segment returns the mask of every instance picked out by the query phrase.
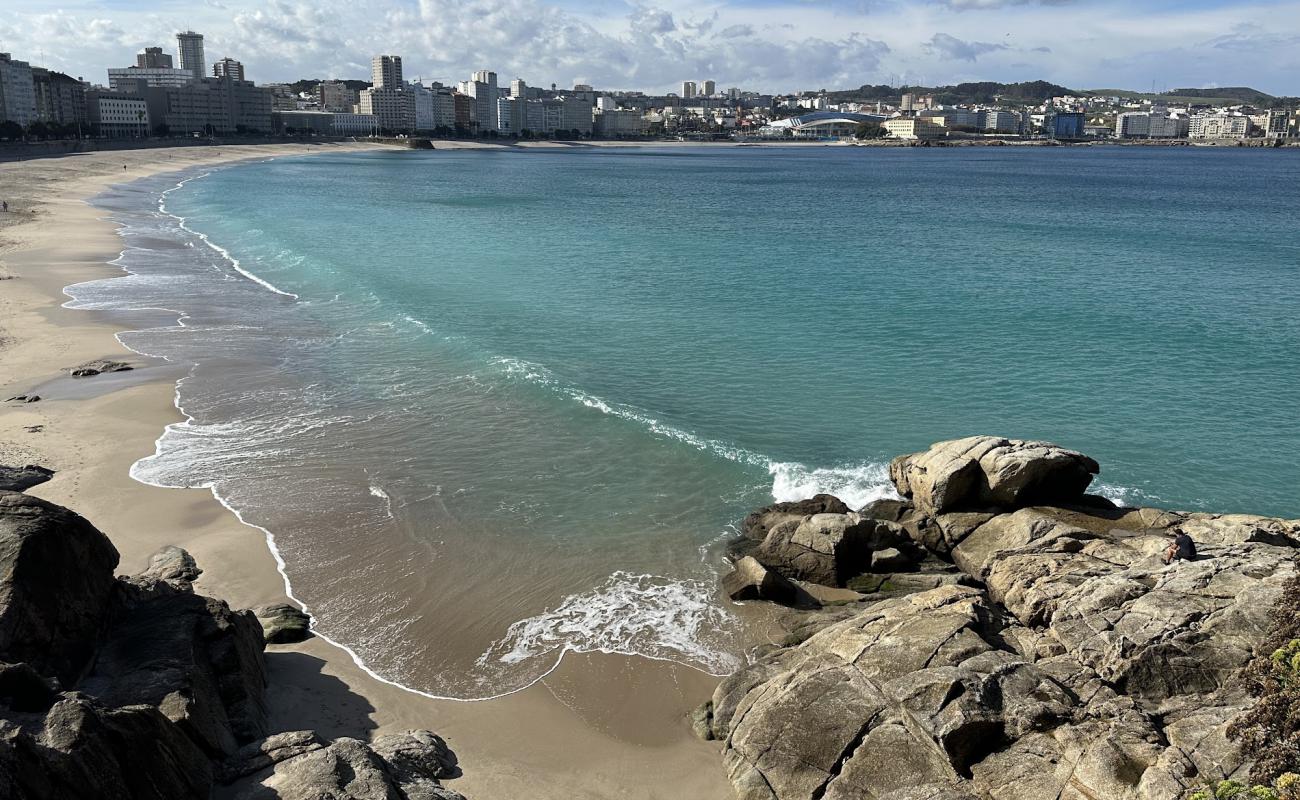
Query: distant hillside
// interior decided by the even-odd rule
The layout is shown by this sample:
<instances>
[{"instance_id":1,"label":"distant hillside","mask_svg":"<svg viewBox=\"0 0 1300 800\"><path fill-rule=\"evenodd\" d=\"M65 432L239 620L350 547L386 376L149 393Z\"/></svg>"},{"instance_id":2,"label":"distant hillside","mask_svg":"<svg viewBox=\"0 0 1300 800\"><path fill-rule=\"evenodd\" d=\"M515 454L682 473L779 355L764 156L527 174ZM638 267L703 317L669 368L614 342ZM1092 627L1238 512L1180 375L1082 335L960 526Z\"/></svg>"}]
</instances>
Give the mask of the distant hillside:
<instances>
[{"instance_id":1,"label":"distant hillside","mask_svg":"<svg viewBox=\"0 0 1300 800\"><path fill-rule=\"evenodd\" d=\"M1295 107L1299 101L1293 97L1278 97L1247 87L1213 87L1209 88L1181 88L1162 93L1155 93L1116 89L1098 89L1088 90L1091 95L1115 96L1177 104L1227 105L1247 104L1266 108L1273 107Z\"/></svg>"},{"instance_id":2,"label":"distant hillside","mask_svg":"<svg viewBox=\"0 0 1300 800\"><path fill-rule=\"evenodd\" d=\"M945 104L992 103L999 101L1011 103L1039 103L1053 96L1085 94L1047 81L1032 81L1019 83L971 82L939 87L911 86L863 85L857 89L832 92L827 94L835 101L856 101L863 102L886 101L897 102L901 94L933 95L937 101Z\"/></svg>"},{"instance_id":3,"label":"distant hillside","mask_svg":"<svg viewBox=\"0 0 1300 800\"><path fill-rule=\"evenodd\" d=\"M289 85L294 92L313 92L318 84L324 81L324 79L301 79L290 84ZM359 90L365 89L370 87L370 82L363 80L346 79L338 81L344 84L350 89Z\"/></svg>"}]
</instances>

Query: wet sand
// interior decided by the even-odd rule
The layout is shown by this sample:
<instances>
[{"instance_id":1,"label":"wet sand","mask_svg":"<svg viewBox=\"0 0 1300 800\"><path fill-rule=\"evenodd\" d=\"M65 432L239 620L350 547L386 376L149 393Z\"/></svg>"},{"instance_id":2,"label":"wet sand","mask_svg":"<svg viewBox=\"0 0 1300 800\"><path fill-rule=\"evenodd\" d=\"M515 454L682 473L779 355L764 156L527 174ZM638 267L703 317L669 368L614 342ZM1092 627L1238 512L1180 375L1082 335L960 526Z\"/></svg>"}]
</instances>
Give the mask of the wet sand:
<instances>
[{"instance_id":1,"label":"wet sand","mask_svg":"<svg viewBox=\"0 0 1300 800\"><path fill-rule=\"evenodd\" d=\"M0 464L40 463L58 471L54 479L29 493L72 507L109 535L122 556L119 572L138 572L152 552L169 543L189 549L204 570L196 589L244 608L284 600L284 585L260 530L243 525L205 490L156 488L130 479L130 464L151 453L164 425L182 420L173 403L178 367L149 361L124 349L113 336L124 325L110 314L62 309L65 285L122 274L109 263L122 249L116 231L86 200L111 184L197 165L374 145L355 144L200 147L81 154L0 164L0 198L10 202L10 214L0 214L0 330L0 399L37 390L41 402L0 404ZM474 800L525 798L671 798L675 800L721 800L732 796L714 744L698 741L690 732L686 713L710 695L717 679L685 667L638 658L598 654L566 657L560 667L541 682L505 698L475 702L431 700L366 675L345 652L318 638L299 645L268 647L272 731L313 728L328 736L358 736L424 727L443 735L460 759L464 776L448 783ZM136 364L134 371L71 381L64 370L93 358L115 358Z\"/></svg>"}]
</instances>

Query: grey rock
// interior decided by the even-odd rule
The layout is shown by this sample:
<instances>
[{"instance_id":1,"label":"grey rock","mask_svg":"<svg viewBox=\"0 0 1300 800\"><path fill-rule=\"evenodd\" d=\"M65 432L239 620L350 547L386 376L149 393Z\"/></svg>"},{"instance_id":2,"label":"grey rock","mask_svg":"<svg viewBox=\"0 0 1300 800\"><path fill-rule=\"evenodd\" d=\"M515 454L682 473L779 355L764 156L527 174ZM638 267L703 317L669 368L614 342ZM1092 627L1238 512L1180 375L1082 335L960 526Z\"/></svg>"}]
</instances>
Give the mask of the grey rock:
<instances>
[{"instance_id":1,"label":"grey rock","mask_svg":"<svg viewBox=\"0 0 1300 800\"><path fill-rule=\"evenodd\" d=\"M734 564L732 571L723 578L723 589L731 599L739 601L754 600L766 600L787 605L794 605L799 600L799 592L796 586L777 572L767 569L754 558L746 556Z\"/></svg>"},{"instance_id":2,"label":"grey rock","mask_svg":"<svg viewBox=\"0 0 1300 800\"><path fill-rule=\"evenodd\" d=\"M292 643L302 641L311 636L310 627L311 617L296 606L281 603L261 607L254 611L261 624L266 643L277 644Z\"/></svg>"},{"instance_id":3,"label":"grey rock","mask_svg":"<svg viewBox=\"0 0 1300 800\"><path fill-rule=\"evenodd\" d=\"M773 527L783 522L801 519L806 516L823 513L844 514L850 511L846 504L830 494L818 494L812 498L800 501L776 503L753 512L746 517L742 523L742 533L747 537L756 541L762 541Z\"/></svg>"},{"instance_id":4,"label":"grey rock","mask_svg":"<svg viewBox=\"0 0 1300 800\"><path fill-rule=\"evenodd\" d=\"M97 359L80 365L69 370L70 375L74 377L87 377L110 372L116 372L132 370L133 366L126 362L104 359Z\"/></svg>"},{"instance_id":5,"label":"grey rock","mask_svg":"<svg viewBox=\"0 0 1300 800\"><path fill-rule=\"evenodd\" d=\"M1100 466L1091 458L1046 442L1022 441L989 436L975 436L933 444L928 451L898 457L890 465L891 478L900 494L911 500L923 514L933 515L955 510L1010 509L1041 503L1067 503L1081 498Z\"/></svg>"},{"instance_id":6,"label":"grey rock","mask_svg":"<svg viewBox=\"0 0 1300 800\"><path fill-rule=\"evenodd\" d=\"M55 471L38 465L28 465L21 467L12 467L0 465L0 491L9 491L22 492L32 487L48 481L53 477Z\"/></svg>"},{"instance_id":7,"label":"grey rock","mask_svg":"<svg viewBox=\"0 0 1300 800\"><path fill-rule=\"evenodd\" d=\"M762 564L792 578L830 586L843 586L847 580L870 569L871 555L875 550L893 547L909 540L906 533L895 523L862 517L855 513L842 514L822 513L784 522L771 529L753 556Z\"/></svg>"},{"instance_id":8,"label":"grey rock","mask_svg":"<svg viewBox=\"0 0 1300 800\"><path fill-rule=\"evenodd\" d=\"M712 726L713 714L713 700L708 700L693 709L688 717L693 733L702 740L711 741L715 739Z\"/></svg>"},{"instance_id":9,"label":"grey rock","mask_svg":"<svg viewBox=\"0 0 1300 800\"><path fill-rule=\"evenodd\" d=\"M203 572L189 553L180 547L168 545L152 555L146 568L138 577L170 582L187 589Z\"/></svg>"},{"instance_id":10,"label":"grey rock","mask_svg":"<svg viewBox=\"0 0 1300 800\"><path fill-rule=\"evenodd\" d=\"M267 790L280 800L464 800L461 795L441 785L437 777L445 772L448 758L454 763L441 739L426 731L417 731L392 737L382 737L372 746L358 740L344 737L335 740L326 746L274 763L271 773L256 784L242 789L237 796L250 799L267 797ZM379 751L387 753L394 761L388 761Z\"/></svg>"},{"instance_id":11,"label":"grey rock","mask_svg":"<svg viewBox=\"0 0 1300 800\"><path fill-rule=\"evenodd\" d=\"M222 782L231 783L240 778L262 771L279 763L326 747L327 743L313 731L302 730L279 733L248 743L227 759L223 765L221 776Z\"/></svg>"}]
</instances>

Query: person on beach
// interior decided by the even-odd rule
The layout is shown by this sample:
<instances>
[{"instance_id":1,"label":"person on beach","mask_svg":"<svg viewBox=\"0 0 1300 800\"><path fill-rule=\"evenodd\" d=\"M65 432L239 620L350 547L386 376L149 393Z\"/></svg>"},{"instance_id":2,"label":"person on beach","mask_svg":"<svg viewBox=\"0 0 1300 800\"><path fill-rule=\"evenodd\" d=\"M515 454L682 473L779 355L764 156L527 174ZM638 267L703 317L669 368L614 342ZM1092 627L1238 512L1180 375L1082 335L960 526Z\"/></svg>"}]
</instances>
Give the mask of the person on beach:
<instances>
[{"instance_id":1,"label":"person on beach","mask_svg":"<svg viewBox=\"0 0 1300 800\"><path fill-rule=\"evenodd\" d=\"M1194 561L1197 557L1196 547L1190 536L1177 525L1169 529L1169 534L1172 538L1170 545L1165 552L1164 563L1169 564L1176 560Z\"/></svg>"},{"instance_id":2,"label":"person on beach","mask_svg":"<svg viewBox=\"0 0 1300 800\"><path fill-rule=\"evenodd\" d=\"M7 201L0 201L0 211L8 213L8 205Z\"/></svg>"}]
</instances>

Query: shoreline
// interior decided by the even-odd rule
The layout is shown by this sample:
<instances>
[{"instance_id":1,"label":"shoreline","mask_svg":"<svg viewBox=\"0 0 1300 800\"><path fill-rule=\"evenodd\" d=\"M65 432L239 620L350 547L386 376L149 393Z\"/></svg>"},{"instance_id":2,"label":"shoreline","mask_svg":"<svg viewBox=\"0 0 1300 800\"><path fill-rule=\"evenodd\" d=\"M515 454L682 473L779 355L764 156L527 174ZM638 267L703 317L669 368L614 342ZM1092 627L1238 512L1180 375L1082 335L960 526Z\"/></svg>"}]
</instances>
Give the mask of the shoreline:
<instances>
[{"instance_id":1,"label":"shoreline","mask_svg":"<svg viewBox=\"0 0 1300 800\"><path fill-rule=\"evenodd\" d=\"M176 544L190 551L205 571L195 588L243 608L285 600L288 579L248 534L262 530L243 522L211 490L159 488L130 478L131 464L153 452L162 428L185 419L175 405L175 372L153 366L71 384L61 369L95 358L120 357L126 349L115 336L125 328L114 317L64 308L66 286L129 273L112 264L121 254L121 239L106 213L85 201L109 186L161 173L255 158L343 150L337 146L256 146L103 152L0 164L0 181L14 216L0 219L0 265L13 279L0 282L1 353L0 384L8 397L42 385L47 396L37 404L6 404L0 417L0 462L46 464L56 470L55 478L30 493L74 508L107 533L122 555L122 571L130 571L163 545ZM424 727L440 732L459 756L466 774L448 785L472 797L670 797L727 797L730 793L713 747L693 739L685 713L709 695L719 680L690 668L636 657L566 653L543 680L498 699L474 701L432 699L368 673L348 650L315 636L302 644L267 648L273 731L307 728L365 739L372 734ZM383 146L365 144L345 149L371 149Z\"/></svg>"}]
</instances>

